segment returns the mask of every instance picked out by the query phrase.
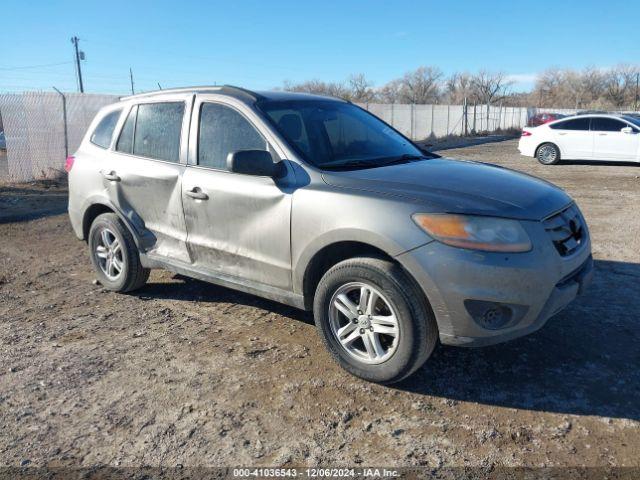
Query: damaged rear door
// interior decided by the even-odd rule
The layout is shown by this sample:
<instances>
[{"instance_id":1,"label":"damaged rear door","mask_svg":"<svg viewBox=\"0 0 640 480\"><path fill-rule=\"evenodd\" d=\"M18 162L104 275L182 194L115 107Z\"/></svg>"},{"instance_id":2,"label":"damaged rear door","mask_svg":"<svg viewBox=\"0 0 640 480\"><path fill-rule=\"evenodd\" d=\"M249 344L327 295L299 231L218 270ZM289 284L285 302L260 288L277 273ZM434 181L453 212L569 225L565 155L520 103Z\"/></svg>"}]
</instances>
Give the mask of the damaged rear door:
<instances>
[{"instance_id":1,"label":"damaged rear door","mask_svg":"<svg viewBox=\"0 0 640 480\"><path fill-rule=\"evenodd\" d=\"M186 228L182 206L181 189L188 149L188 122L193 95L177 95L158 99L142 99L131 107L116 143L114 154L101 172L113 203L135 228L143 244L143 248L150 257L167 258L189 262L188 251L186 247Z\"/></svg>"},{"instance_id":2,"label":"damaged rear door","mask_svg":"<svg viewBox=\"0 0 640 480\"><path fill-rule=\"evenodd\" d=\"M287 179L276 179L228 172L226 162L229 152L250 149L270 150L275 161L280 159L267 138L268 132L255 126L261 121L251 110L239 102L212 95L196 97L192 113L189 161L183 180L183 201L188 237L188 247L196 270L231 276L243 282L254 282L287 290L291 288L290 228L291 194L285 186Z\"/></svg>"}]
</instances>

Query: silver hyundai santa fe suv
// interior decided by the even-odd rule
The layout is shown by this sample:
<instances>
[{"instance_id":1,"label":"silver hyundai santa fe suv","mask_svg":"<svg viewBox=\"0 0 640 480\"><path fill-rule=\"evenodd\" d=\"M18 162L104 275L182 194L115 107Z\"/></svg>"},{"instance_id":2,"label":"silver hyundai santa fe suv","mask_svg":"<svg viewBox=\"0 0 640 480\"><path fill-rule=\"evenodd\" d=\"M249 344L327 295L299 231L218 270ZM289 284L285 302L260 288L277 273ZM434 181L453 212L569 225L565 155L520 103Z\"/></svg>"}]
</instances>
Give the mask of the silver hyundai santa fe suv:
<instances>
[{"instance_id":1,"label":"silver hyundai santa fe suv","mask_svg":"<svg viewBox=\"0 0 640 480\"><path fill-rule=\"evenodd\" d=\"M521 173L481 163L443 159L423 151L395 129L350 102L313 95L276 92L251 92L233 86L167 90L128 97L99 111L75 156L67 158L69 177L69 215L77 237L87 240L96 274L103 287L123 293L143 286L152 268L161 268L313 311L318 330L329 351L344 369L371 382L392 383L407 377L424 363L438 343L476 347L512 339L535 331L582 292L592 277L592 261L589 234L584 218L573 200L554 185Z\"/></svg>"}]
</instances>

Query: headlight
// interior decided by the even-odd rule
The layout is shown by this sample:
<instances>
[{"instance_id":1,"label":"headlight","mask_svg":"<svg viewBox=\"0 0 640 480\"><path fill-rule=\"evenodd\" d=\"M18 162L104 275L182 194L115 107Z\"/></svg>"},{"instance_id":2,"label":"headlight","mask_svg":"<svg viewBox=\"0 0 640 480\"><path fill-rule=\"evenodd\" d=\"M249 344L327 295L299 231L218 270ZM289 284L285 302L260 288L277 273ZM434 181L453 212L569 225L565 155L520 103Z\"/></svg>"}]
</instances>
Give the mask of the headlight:
<instances>
[{"instance_id":1,"label":"headlight","mask_svg":"<svg viewBox=\"0 0 640 480\"><path fill-rule=\"evenodd\" d=\"M452 246L477 250L497 252L525 252L531 250L532 246L530 239L521 224L516 220L480 216L445 214L414 214L412 217L416 224L431 236L441 242Z\"/></svg>"}]
</instances>

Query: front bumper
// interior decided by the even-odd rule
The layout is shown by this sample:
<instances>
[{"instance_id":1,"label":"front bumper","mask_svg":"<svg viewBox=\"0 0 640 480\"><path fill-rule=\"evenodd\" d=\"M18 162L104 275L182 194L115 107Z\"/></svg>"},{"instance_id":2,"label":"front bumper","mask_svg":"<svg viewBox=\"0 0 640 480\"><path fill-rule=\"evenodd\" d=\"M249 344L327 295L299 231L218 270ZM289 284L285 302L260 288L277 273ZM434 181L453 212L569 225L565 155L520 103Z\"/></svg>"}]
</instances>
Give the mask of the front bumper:
<instances>
[{"instance_id":1,"label":"front bumper","mask_svg":"<svg viewBox=\"0 0 640 480\"><path fill-rule=\"evenodd\" d=\"M421 286L431 305L438 324L441 343L463 346L484 346L502 342L534 332L543 326L547 320L568 305L576 296L587 288L593 275L593 263L589 238L570 256L562 257L554 247L547 234L538 222L523 222L535 247L530 252L515 254L503 254L468 250L451 247L435 241L398 256L398 260ZM513 319L500 328L491 329L484 326L470 312L464 301L470 300L512 306L518 313Z\"/></svg>"}]
</instances>

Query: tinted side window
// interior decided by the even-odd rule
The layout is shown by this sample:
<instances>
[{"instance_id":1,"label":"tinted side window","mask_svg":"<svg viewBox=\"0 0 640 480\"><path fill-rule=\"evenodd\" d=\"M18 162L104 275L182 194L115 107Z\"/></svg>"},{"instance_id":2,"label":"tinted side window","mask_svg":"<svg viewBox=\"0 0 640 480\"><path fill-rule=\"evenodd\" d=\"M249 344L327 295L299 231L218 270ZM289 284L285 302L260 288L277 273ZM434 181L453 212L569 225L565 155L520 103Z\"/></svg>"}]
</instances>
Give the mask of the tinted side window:
<instances>
[{"instance_id":1,"label":"tinted side window","mask_svg":"<svg viewBox=\"0 0 640 480\"><path fill-rule=\"evenodd\" d=\"M116 150L120 152L128 153L132 153L133 149L133 140L135 125L137 111L137 107L135 105L131 110L123 127L116 145Z\"/></svg>"},{"instance_id":2,"label":"tinted side window","mask_svg":"<svg viewBox=\"0 0 640 480\"><path fill-rule=\"evenodd\" d=\"M251 124L237 111L224 105L212 103L205 103L201 106L198 140L198 165L221 169L227 169L227 157L229 153L237 150L258 149L264 150L268 148L265 140Z\"/></svg>"},{"instance_id":3,"label":"tinted side window","mask_svg":"<svg viewBox=\"0 0 640 480\"><path fill-rule=\"evenodd\" d=\"M569 120L561 122L555 124L550 126L550 127L554 129L569 130L589 130L590 118L586 117L585 118L581 118Z\"/></svg>"},{"instance_id":4,"label":"tinted side window","mask_svg":"<svg viewBox=\"0 0 640 480\"><path fill-rule=\"evenodd\" d=\"M627 126L627 124L621 121L611 118L597 117L592 119L591 130L597 131L601 131L618 132L623 128Z\"/></svg>"},{"instance_id":5,"label":"tinted side window","mask_svg":"<svg viewBox=\"0 0 640 480\"><path fill-rule=\"evenodd\" d=\"M114 130L121 113L121 110L117 110L106 115L97 125L90 138L91 142L103 148L107 148L110 146Z\"/></svg>"},{"instance_id":6,"label":"tinted side window","mask_svg":"<svg viewBox=\"0 0 640 480\"><path fill-rule=\"evenodd\" d=\"M182 102L139 104L134 137L133 154L151 158L173 162L179 162L180 140L185 104Z\"/></svg>"}]
</instances>

